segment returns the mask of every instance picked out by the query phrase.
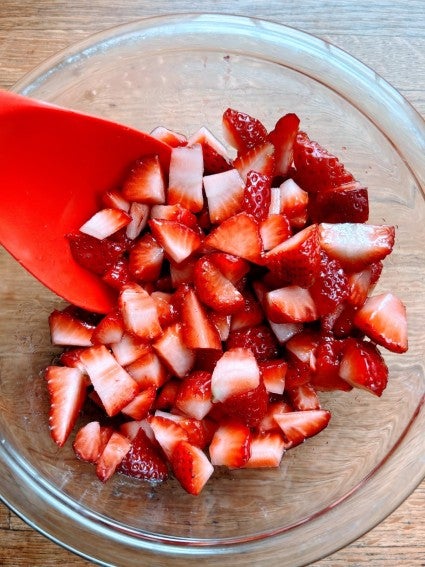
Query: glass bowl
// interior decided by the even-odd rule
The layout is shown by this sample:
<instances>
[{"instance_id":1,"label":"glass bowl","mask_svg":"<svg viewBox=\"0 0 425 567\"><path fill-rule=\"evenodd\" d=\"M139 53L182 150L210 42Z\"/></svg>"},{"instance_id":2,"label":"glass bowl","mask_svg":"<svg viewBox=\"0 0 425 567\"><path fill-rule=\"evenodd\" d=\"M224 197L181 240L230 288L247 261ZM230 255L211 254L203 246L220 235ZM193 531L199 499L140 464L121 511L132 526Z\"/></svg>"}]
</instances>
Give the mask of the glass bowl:
<instances>
[{"instance_id":1,"label":"glass bowl","mask_svg":"<svg viewBox=\"0 0 425 567\"><path fill-rule=\"evenodd\" d=\"M418 485L425 474L424 412L425 226L425 125L419 115L397 92L370 69L332 45L294 29L259 20L213 14L188 14L147 19L106 31L63 52L36 69L15 86L16 91L57 104L113 119L147 131L160 124L189 135L202 124L220 134L222 110L230 106L259 117L269 129L285 112L296 112L311 137L341 157L349 169L370 188L371 222L394 224L397 228L396 248L387 261L378 290L392 290L407 304L410 347L405 355L384 354L390 369L390 383L381 400L362 391L321 395L322 405L332 411L331 425L321 434L286 454L279 470L238 470L215 474L198 498L184 493L173 479L158 488L117 475L103 486L95 477L91 467L75 460L70 442L59 450L50 439L47 423L48 402L45 385L40 373L56 353L49 341L47 315L62 302L25 272L7 253L1 251L0 312L0 491L5 502L29 524L53 540L88 559L106 565L168 565L172 556L174 565L210 564L298 566L317 560L352 542L392 512Z\"/></svg>"}]
</instances>

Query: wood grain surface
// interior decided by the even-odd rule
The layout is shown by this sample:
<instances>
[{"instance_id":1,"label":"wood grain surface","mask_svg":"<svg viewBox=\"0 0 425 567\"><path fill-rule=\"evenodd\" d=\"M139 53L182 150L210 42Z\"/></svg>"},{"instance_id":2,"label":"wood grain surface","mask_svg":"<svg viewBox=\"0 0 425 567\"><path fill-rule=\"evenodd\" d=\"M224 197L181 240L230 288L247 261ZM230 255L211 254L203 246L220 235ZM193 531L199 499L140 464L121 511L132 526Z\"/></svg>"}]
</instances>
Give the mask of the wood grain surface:
<instances>
[{"instance_id":1,"label":"wood grain surface","mask_svg":"<svg viewBox=\"0 0 425 567\"><path fill-rule=\"evenodd\" d=\"M420 114L425 118L425 0L253 0L249 1L205 0L201 3L187 0L0 0L0 88L9 88L28 71L59 50L94 33L115 25L154 15L181 12L205 11L241 14L266 18L298 28L330 41L360 59L391 83L410 101ZM404 504L376 528L350 545L327 558L315 563L314 567L370 566L374 567L425 566L425 482L423 482ZM5 507L0 504L0 566L9 567L88 566L88 562L62 549L31 529ZM275 565L280 565L277 557Z\"/></svg>"}]
</instances>

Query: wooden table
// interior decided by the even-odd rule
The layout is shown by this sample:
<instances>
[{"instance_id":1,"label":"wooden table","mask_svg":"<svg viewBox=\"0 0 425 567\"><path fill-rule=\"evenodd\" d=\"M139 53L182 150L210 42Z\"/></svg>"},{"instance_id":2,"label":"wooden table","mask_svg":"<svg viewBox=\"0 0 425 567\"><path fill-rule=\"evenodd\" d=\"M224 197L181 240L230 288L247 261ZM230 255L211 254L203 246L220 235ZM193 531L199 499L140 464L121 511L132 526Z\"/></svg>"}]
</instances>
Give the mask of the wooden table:
<instances>
[{"instance_id":1,"label":"wooden table","mask_svg":"<svg viewBox=\"0 0 425 567\"><path fill-rule=\"evenodd\" d=\"M93 33L114 25L153 15L175 12L208 11L258 16L296 27L330 41L362 60L395 86L425 118L425 0L340 0L334 3L327 0L284 0L252 1L204 0L201 5L193 0L91 0L0 0L0 88L9 88L25 73L59 50ZM359 566L368 564L372 567L425 566L425 482L423 482L404 504L380 525L354 543L324 560L315 563L315 567ZM83 566L89 563L60 548L32 530L0 504L0 565L7 567L49 567L63 564L69 566Z\"/></svg>"}]
</instances>

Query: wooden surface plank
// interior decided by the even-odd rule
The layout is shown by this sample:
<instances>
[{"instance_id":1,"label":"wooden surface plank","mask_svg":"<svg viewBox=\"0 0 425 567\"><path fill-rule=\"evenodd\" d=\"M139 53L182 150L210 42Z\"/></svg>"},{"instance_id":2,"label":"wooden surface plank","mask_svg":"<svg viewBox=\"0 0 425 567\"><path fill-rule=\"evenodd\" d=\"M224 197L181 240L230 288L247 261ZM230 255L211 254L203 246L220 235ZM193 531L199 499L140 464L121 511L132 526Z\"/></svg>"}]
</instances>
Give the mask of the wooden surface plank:
<instances>
[{"instance_id":1,"label":"wooden surface plank","mask_svg":"<svg viewBox=\"0 0 425 567\"><path fill-rule=\"evenodd\" d=\"M72 0L0 0L0 88L9 88L28 71L61 49L94 33L115 25L149 16L177 12L204 11L242 14L270 19L301 29L330 41L366 63L396 87L411 103L425 117L425 2L421 0L333 0L258 0L252 1L204 0L201 5L193 0L159 0L155 2L144 0ZM393 567L401 565L408 567L425 566L425 483L422 483L404 504L373 530L355 542L327 558L315 563L313 567L360 567L367 564L373 567ZM5 507L0 505L0 565L7 567L51 567L63 564L69 566L83 566L89 563L62 549L31 529Z\"/></svg>"}]
</instances>

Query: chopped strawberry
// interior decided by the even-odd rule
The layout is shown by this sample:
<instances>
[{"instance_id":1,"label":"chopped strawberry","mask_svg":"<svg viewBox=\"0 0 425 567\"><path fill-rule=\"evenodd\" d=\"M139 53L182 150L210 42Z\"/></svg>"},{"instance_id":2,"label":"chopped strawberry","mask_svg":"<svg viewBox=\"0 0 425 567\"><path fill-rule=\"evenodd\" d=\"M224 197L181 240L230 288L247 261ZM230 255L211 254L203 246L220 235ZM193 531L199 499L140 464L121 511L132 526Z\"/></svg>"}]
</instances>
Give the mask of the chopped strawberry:
<instances>
[{"instance_id":1,"label":"chopped strawberry","mask_svg":"<svg viewBox=\"0 0 425 567\"><path fill-rule=\"evenodd\" d=\"M201 491L214 471L214 468L202 450L186 441L180 441L174 449L170 459L173 473L181 485L189 494L198 495Z\"/></svg>"},{"instance_id":2,"label":"chopped strawberry","mask_svg":"<svg viewBox=\"0 0 425 567\"><path fill-rule=\"evenodd\" d=\"M239 152L242 153L264 142L267 137L267 131L264 125L257 119L245 113L229 108L223 114L222 121L223 133L227 142Z\"/></svg>"},{"instance_id":3,"label":"chopped strawberry","mask_svg":"<svg viewBox=\"0 0 425 567\"><path fill-rule=\"evenodd\" d=\"M259 433L263 433L267 432L278 431L280 436L282 433L274 417L276 415L282 414L284 413L293 412L292 406L286 401L281 399L277 401L272 401L269 403L267 413L261 421L257 429ZM285 449L290 447L290 443L285 442Z\"/></svg>"},{"instance_id":4,"label":"chopped strawberry","mask_svg":"<svg viewBox=\"0 0 425 567\"><path fill-rule=\"evenodd\" d=\"M183 146L187 144L187 140L184 135L169 129L163 126L156 126L150 133L151 136L167 144L172 147Z\"/></svg>"},{"instance_id":5,"label":"chopped strawberry","mask_svg":"<svg viewBox=\"0 0 425 567\"><path fill-rule=\"evenodd\" d=\"M106 314L92 332L91 339L92 344L97 345L102 344L109 345L118 342L122 339L124 332L124 323L120 311L117 309Z\"/></svg>"},{"instance_id":6,"label":"chopped strawberry","mask_svg":"<svg viewBox=\"0 0 425 567\"><path fill-rule=\"evenodd\" d=\"M340 186L342 184L354 181L353 175L346 171L344 165L334 156L316 142L309 139L308 135L303 132L299 132L296 138L294 146L294 162L296 170L295 181L305 190L309 192L317 192L322 190Z\"/></svg>"},{"instance_id":7,"label":"chopped strawberry","mask_svg":"<svg viewBox=\"0 0 425 567\"><path fill-rule=\"evenodd\" d=\"M67 312L65 311L54 310L50 315L48 319L49 323L51 341L53 345L76 346L86 347L92 345L92 335L94 328L94 326L88 324Z\"/></svg>"},{"instance_id":8,"label":"chopped strawberry","mask_svg":"<svg viewBox=\"0 0 425 567\"><path fill-rule=\"evenodd\" d=\"M129 374L139 385L141 389L147 388L149 386L154 386L157 388L161 387L167 380L169 376L167 369L162 363L157 355L153 351L149 351L138 358L130 364L126 366L126 370Z\"/></svg>"},{"instance_id":9,"label":"chopped strawberry","mask_svg":"<svg viewBox=\"0 0 425 567\"><path fill-rule=\"evenodd\" d=\"M318 192L310 202L309 210L310 216L313 222L340 223L346 222L357 223L362 223L367 222L369 215L368 189L355 180L336 187L334 187Z\"/></svg>"},{"instance_id":10,"label":"chopped strawberry","mask_svg":"<svg viewBox=\"0 0 425 567\"><path fill-rule=\"evenodd\" d=\"M126 236L131 240L135 240L141 233L147 224L150 212L150 206L145 204L136 202L132 202L129 213L131 218L130 222L126 227Z\"/></svg>"},{"instance_id":11,"label":"chopped strawberry","mask_svg":"<svg viewBox=\"0 0 425 567\"><path fill-rule=\"evenodd\" d=\"M220 401L222 402L231 396L243 393L258 387L260 380L260 373L257 362L254 355L250 349L246 348L235 348L226 350L217 362L212 374L211 385L213 400L215 402Z\"/></svg>"},{"instance_id":12,"label":"chopped strawberry","mask_svg":"<svg viewBox=\"0 0 425 567\"><path fill-rule=\"evenodd\" d=\"M275 149L275 176L285 177L287 175L293 160L293 150L298 131L300 120L296 114L286 114L278 120L274 128L268 135L268 139L273 145Z\"/></svg>"},{"instance_id":13,"label":"chopped strawberry","mask_svg":"<svg viewBox=\"0 0 425 567\"><path fill-rule=\"evenodd\" d=\"M322 249L319 255L319 260L316 277L310 289L311 295L316 305L319 315L322 316L334 311L337 305L341 304L349 296L349 285L348 278L341 264L337 259L329 257Z\"/></svg>"},{"instance_id":14,"label":"chopped strawberry","mask_svg":"<svg viewBox=\"0 0 425 567\"><path fill-rule=\"evenodd\" d=\"M106 482L114 473L117 468L131 448L131 442L124 436L114 430L96 464L96 473L98 477L102 482Z\"/></svg>"},{"instance_id":15,"label":"chopped strawberry","mask_svg":"<svg viewBox=\"0 0 425 567\"><path fill-rule=\"evenodd\" d=\"M131 217L126 212L119 209L107 208L109 209L103 209L97 212L79 228L80 232L98 239L102 240L110 236L129 224Z\"/></svg>"},{"instance_id":16,"label":"chopped strawberry","mask_svg":"<svg viewBox=\"0 0 425 567\"><path fill-rule=\"evenodd\" d=\"M209 349L198 349L196 352L196 358L194 368L194 370L199 370L208 372L212 373L215 367L217 362L222 356L222 351Z\"/></svg>"},{"instance_id":17,"label":"chopped strawberry","mask_svg":"<svg viewBox=\"0 0 425 567\"><path fill-rule=\"evenodd\" d=\"M284 181L279 187L280 205L279 212L285 215L288 219L291 226L296 229L305 228L308 218L308 212L309 194L305 191L291 178Z\"/></svg>"},{"instance_id":18,"label":"chopped strawberry","mask_svg":"<svg viewBox=\"0 0 425 567\"><path fill-rule=\"evenodd\" d=\"M273 176L275 164L274 147L271 143L266 141L266 142L256 146L240 154L233 162L233 167L238 170L239 174L245 182L249 171L255 171L261 174L269 176Z\"/></svg>"},{"instance_id":19,"label":"chopped strawberry","mask_svg":"<svg viewBox=\"0 0 425 567\"><path fill-rule=\"evenodd\" d=\"M156 441L158 442L168 459L171 459L172 454L177 444L181 441L188 441L188 436L185 430L177 421L173 420L170 413L170 418L164 417L164 415L157 415L151 416L148 420L151 427L154 433Z\"/></svg>"},{"instance_id":20,"label":"chopped strawberry","mask_svg":"<svg viewBox=\"0 0 425 567\"><path fill-rule=\"evenodd\" d=\"M102 203L105 208L113 208L122 210L129 213L130 207L130 202L125 199L120 191L116 190L110 190L102 194Z\"/></svg>"},{"instance_id":21,"label":"chopped strawberry","mask_svg":"<svg viewBox=\"0 0 425 567\"><path fill-rule=\"evenodd\" d=\"M350 391L353 387L339 376L339 368L342 358L345 346L345 341L332 338L332 336L322 337L319 341L315 353L315 369L311 376L311 383L317 391L333 391L335 390Z\"/></svg>"},{"instance_id":22,"label":"chopped strawberry","mask_svg":"<svg viewBox=\"0 0 425 567\"><path fill-rule=\"evenodd\" d=\"M173 288L177 288L183 284L189 284L193 283L194 277L194 273L195 265L197 260L196 256L190 256L188 259L178 264L170 262L170 273L171 281Z\"/></svg>"},{"instance_id":23,"label":"chopped strawberry","mask_svg":"<svg viewBox=\"0 0 425 567\"><path fill-rule=\"evenodd\" d=\"M275 360L270 360L259 362L259 366L261 378L264 383L267 392L280 395L285 391L285 379L288 367L287 362L283 359L273 359Z\"/></svg>"},{"instance_id":24,"label":"chopped strawberry","mask_svg":"<svg viewBox=\"0 0 425 567\"><path fill-rule=\"evenodd\" d=\"M246 182L243 195L242 209L249 214L250 214L259 222L263 221L267 218L270 207L272 178L270 176L253 171L248 171L246 178Z\"/></svg>"},{"instance_id":25,"label":"chopped strawberry","mask_svg":"<svg viewBox=\"0 0 425 567\"><path fill-rule=\"evenodd\" d=\"M150 351L150 342L146 339L142 339L133 334L126 332L124 332L120 340L109 345L108 346L112 351L115 358L120 365L123 366L129 365Z\"/></svg>"},{"instance_id":26,"label":"chopped strawberry","mask_svg":"<svg viewBox=\"0 0 425 567\"><path fill-rule=\"evenodd\" d=\"M301 443L306 439L311 437L317 434L321 431L328 425L331 415L329 411L321 409L316 410L302 411L296 411L284 413L278 413L274 414L274 418L283 433L285 440L291 447L295 447Z\"/></svg>"},{"instance_id":27,"label":"chopped strawberry","mask_svg":"<svg viewBox=\"0 0 425 567\"><path fill-rule=\"evenodd\" d=\"M136 420L141 420L145 418L152 407L155 399L156 393L156 386L148 386L136 395L130 402L130 403L123 407L121 411L124 414Z\"/></svg>"},{"instance_id":28,"label":"chopped strawberry","mask_svg":"<svg viewBox=\"0 0 425 567\"><path fill-rule=\"evenodd\" d=\"M262 244L258 224L252 216L244 212L242 212L227 219L214 229L205 239L205 246L231 254L252 262L258 262L260 258L262 250Z\"/></svg>"},{"instance_id":29,"label":"chopped strawberry","mask_svg":"<svg viewBox=\"0 0 425 567\"><path fill-rule=\"evenodd\" d=\"M189 146L199 143L202 147L204 171L204 175L209 175L223 172L229 170L232 166L225 147L212 133L210 130L203 126L189 138L187 142Z\"/></svg>"},{"instance_id":30,"label":"chopped strawberry","mask_svg":"<svg viewBox=\"0 0 425 567\"><path fill-rule=\"evenodd\" d=\"M160 390L155 401L155 410L172 410L175 406L177 395L181 384L181 380L177 378L172 378L167 380Z\"/></svg>"},{"instance_id":31,"label":"chopped strawberry","mask_svg":"<svg viewBox=\"0 0 425 567\"><path fill-rule=\"evenodd\" d=\"M281 345L286 343L289 339L299 333L303 328L301 323L275 323L269 320L268 322L271 329L276 337L278 341Z\"/></svg>"},{"instance_id":32,"label":"chopped strawberry","mask_svg":"<svg viewBox=\"0 0 425 567\"><path fill-rule=\"evenodd\" d=\"M177 221L158 219L153 219L148 222L155 238L170 259L177 263L183 262L185 260L200 247L202 242L199 233L184 224Z\"/></svg>"},{"instance_id":33,"label":"chopped strawberry","mask_svg":"<svg viewBox=\"0 0 425 567\"><path fill-rule=\"evenodd\" d=\"M86 397L86 381L82 372L77 368L72 368L57 366L48 366L45 373L50 401L49 426L51 437L58 446L63 446L68 438L75 424Z\"/></svg>"},{"instance_id":34,"label":"chopped strawberry","mask_svg":"<svg viewBox=\"0 0 425 567\"><path fill-rule=\"evenodd\" d=\"M364 389L379 397L381 396L387 385L388 377L388 369L382 356L377 348L373 343L354 339L350 339L345 346L343 355L339 369L339 375L353 387Z\"/></svg>"},{"instance_id":35,"label":"chopped strawberry","mask_svg":"<svg viewBox=\"0 0 425 567\"><path fill-rule=\"evenodd\" d=\"M231 319L230 330L235 331L249 327L253 327L262 323L264 319L264 313L260 304L252 293L248 291L243 292L244 305L239 310L232 314Z\"/></svg>"},{"instance_id":36,"label":"chopped strawberry","mask_svg":"<svg viewBox=\"0 0 425 567\"><path fill-rule=\"evenodd\" d=\"M157 417L164 417L178 424L187 433L187 441L191 444L204 450L210 443L218 425L210 419L203 419L199 420L195 418L177 414L173 408L173 413L169 413L158 410L156 410L155 415Z\"/></svg>"},{"instance_id":37,"label":"chopped strawberry","mask_svg":"<svg viewBox=\"0 0 425 567\"><path fill-rule=\"evenodd\" d=\"M230 280L228 280L214 264L210 260L207 255L197 261L194 271L194 284L197 295L202 302L209 307L221 313L230 314L239 310L244 304L244 300L242 295L233 284Z\"/></svg>"},{"instance_id":38,"label":"chopped strawberry","mask_svg":"<svg viewBox=\"0 0 425 567\"><path fill-rule=\"evenodd\" d=\"M244 182L236 169L232 168L221 173L217 173L212 175L204 176L203 180L204 188L207 199L210 223L217 224L232 216L241 210L244 197Z\"/></svg>"},{"instance_id":39,"label":"chopped strawberry","mask_svg":"<svg viewBox=\"0 0 425 567\"><path fill-rule=\"evenodd\" d=\"M328 255L340 261L344 268L354 271L361 270L369 264L382 260L392 251L394 245L395 229L393 226L385 225L370 225L359 223L341 223L335 224L323 223L319 225L319 237L320 245Z\"/></svg>"},{"instance_id":40,"label":"chopped strawberry","mask_svg":"<svg viewBox=\"0 0 425 567\"><path fill-rule=\"evenodd\" d=\"M211 373L204 371L194 371L182 381L179 387L175 401L175 406L187 416L202 420L208 413L212 406L211 379Z\"/></svg>"},{"instance_id":41,"label":"chopped strawberry","mask_svg":"<svg viewBox=\"0 0 425 567\"><path fill-rule=\"evenodd\" d=\"M406 308L399 298L389 292L369 297L357 312L354 317L354 324L370 338L371 340L393 352L400 353L406 352L408 348L408 340L407 327Z\"/></svg>"},{"instance_id":42,"label":"chopped strawberry","mask_svg":"<svg viewBox=\"0 0 425 567\"><path fill-rule=\"evenodd\" d=\"M73 368L77 368L85 374L85 369L80 359L80 354L86 349L83 347L78 347L74 348L70 348L61 353L59 358L59 362L65 366ZM88 385L90 383L88 379Z\"/></svg>"},{"instance_id":43,"label":"chopped strawberry","mask_svg":"<svg viewBox=\"0 0 425 567\"><path fill-rule=\"evenodd\" d=\"M257 427L267 413L269 398L264 383L260 380L259 384L256 388L227 397L222 403L222 407L224 411L229 417L237 419L249 427Z\"/></svg>"},{"instance_id":44,"label":"chopped strawberry","mask_svg":"<svg viewBox=\"0 0 425 567\"><path fill-rule=\"evenodd\" d=\"M103 451L112 433L112 429L103 427L103 429L98 421L93 421L80 428L75 437L73 444L74 451L78 459L88 462L96 463ZM107 431L107 435L102 435L102 429Z\"/></svg>"},{"instance_id":45,"label":"chopped strawberry","mask_svg":"<svg viewBox=\"0 0 425 567\"><path fill-rule=\"evenodd\" d=\"M130 332L142 339L153 339L160 335L161 331L161 327L159 323L158 314L155 302L144 288L135 283L129 284L122 287L119 297L119 307L124 323L125 328Z\"/></svg>"},{"instance_id":46,"label":"chopped strawberry","mask_svg":"<svg viewBox=\"0 0 425 567\"><path fill-rule=\"evenodd\" d=\"M122 188L122 193L125 199L131 202L134 201L151 205L165 203L165 186L164 179L159 159L157 155L153 156L147 156L140 159L134 164L126 178Z\"/></svg>"},{"instance_id":47,"label":"chopped strawberry","mask_svg":"<svg viewBox=\"0 0 425 567\"><path fill-rule=\"evenodd\" d=\"M198 225L197 216L188 209L178 204L172 205L156 205L151 208L150 215L151 219L168 220L179 222L195 230L198 230Z\"/></svg>"},{"instance_id":48,"label":"chopped strawberry","mask_svg":"<svg viewBox=\"0 0 425 567\"><path fill-rule=\"evenodd\" d=\"M203 206L202 182L203 172L203 158L202 147L199 143L191 146L182 146L173 148L171 152L171 158L169 172L169 182L167 200L168 205L179 204L195 213L201 211Z\"/></svg>"},{"instance_id":49,"label":"chopped strawberry","mask_svg":"<svg viewBox=\"0 0 425 567\"><path fill-rule=\"evenodd\" d=\"M167 463L157 448L148 437L143 429L139 428L135 437L132 441L130 448L117 468L117 472L134 478L156 482L164 482L169 476Z\"/></svg>"},{"instance_id":50,"label":"chopped strawberry","mask_svg":"<svg viewBox=\"0 0 425 567\"><path fill-rule=\"evenodd\" d=\"M102 274L102 280L107 284L113 288L119 291L122 286L132 282L133 278L130 272L128 259L125 257L120 257Z\"/></svg>"},{"instance_id":51,"label":"chopped strawberry","mask_svg":"<svg viewBox=\"0 0 425 567\"><path fill-rule=\"evenodd\" d=\"M96 392L99 396L106 411L109 416L115 415L133 399L137 393L139 388L138 385L122 367L118 363L114 357L103 344L95 347L91 347L82 352L80 357L81 361L84 365Z\"/></svg>"},{"instance_id":52,"label":"chopped strawberry","mask_svg":"<svg viewBox=\"0 0 425 567\"><path fill-rule=\"evenodd\" d=\"M185 376L193 367L195 360L195 356L194 351L186 346L183 339L182 325L177 323L166 328L161 335L153 344L155 350L164 363L176 376L181 377Z\"/></svg>"},{"instance_id":53,"label":"chopped strawberry","mask_svg":"<svg viewBox=\"0 0 425 567\"><path fill-rule=\"evenodd\" d=\"M219 332L208 316L207 312L198 298L196 293L193 289L189 289L184 297L181 309L183 339L186 345L192 349L216 349L221 350L222 346Z\"/></svg>"},{"instance_id":54,"label":"chopped strawberry","mask_svg":"<svg viewBox=\"0 0 425 567\"><path fill-rule=\"evenodd\" d=\"M239 468L244 466L247 462L250 456L251 432L249 427L236 419L228 419L221 423L215 433L209 447L209 453L212 464L216 466L226 466L230 468Z\"/></svg>"},{"instance_id":55,"label":"chopped strawberry","mask_svg":"<svg viewBox=\"0 0 425 567\"><path fill-rule=\"evenodd\" d=\"M140 281L156 281L160 274L164 256L164 252L155 239L151 234L145 233L135 244L130 251L129 260L129 271L134 278Z\"/></svg>"},{"instance_id":56,"label":"chopped strawberry","mask_svg":"<svg viewBox=\"0 0 425 567\"><path fill-rule=\"evenodd\" d=\"M285 446L286 444L282 434L278 431L272 431L268 432L257 432L252 435L250 446L250 456L247 462L243 466L246 468L270 468L279 467L280 464L285 452Z\"/></svg>"},{"instance_id":57,"label":"chopped strawberry","mask_svg":"<svg viewBox=\"0 0 425 567\"><path fill-rule=\"evenodd\" d=\"M315 389L310 383L307 383L294 387L286 392L288 396L291 404L295 410L300 411L317 410L321 408L320 402Z\"/></svg>"},{"instance_id":58,"label":"chopped strawberry","mask_svg":"<svg viewBox=\"0 0 425 567\"><path fill-rule=\"evenodd\" d=\"M305 329L288 340L285 346L289 360L294 360L294 358L311 367L314 368L315 364L315 360L316 350L320 341L320 335L315 330Z\"/></svg>"},{"instance_id":59,"label":"chopped strawberry","mask_svg":"<svg viewBox=\"0 0 425 567\"><path fill-rule=\"evenodd\" d=\"M288 218L283 214L273 214L268 216L265 220L260 223L260 233L263 250L268 251L274 248L292 236L292 230Z\"/></svg>"},{"instance_id":60,"label":"chopped strawberry","mask_svg":"<svg viewBox=\"0 0 425 567\"><path fill-rule=\"evenodd\" d=\"M83 267L99 275L103 275L107 270L111 268L126 250L127 246L125 242L106 239L101 240L89 235L81 233L73 233L66 236L69 242L71 254L76 262Z\"/></svg>"},{"instance_id":61,"label":"chopped strawberry","mask_svg":"<svg viewBox=\"0 0 425 567\"><path fill-rule=\"evenodd\" d=\"M351 272L348 276L349 294L347 301L352 305L356 307L361 307L364 303L368 296L373 290L381 274L383 263L380 261L370 265L358 272Z\"/></svg>"},{"instance_id":62,"label":"chopped strawberry","mask_svg":"<svg viewBox=\"0 0 425 567\"><path fill-rule=\"evenodd\" d=\"M267 316L272 321L276 323L301 323L312 322L318 318L318 312L314 301L308 289L296 285L288 286L268 292L265 299Z\"/></svg>"},{"instance_id":63,"label":"chopped strawberry","mask_svg":"<svg viewBox=\"0 0 425 567\"><path fill-rule=\"evenodd\" d=\"M227 349L243 348L250 349L258 362L260 362L272 359L277 358L279 354L279 347L276 337L268 326L264 324L254 326L246 327L236 330L231 330L226 345Z\"/></svg>"},{"instance_id":64,"label":"chopped strawberry","mask_svg":"<svg viewBox=\"0 0 425 567\"><path fill-rule=\"evenodd\" d=\"M219 269L222 274L235 285L249 272L250 268L249 262L239 257L228 253L215 251L208 254L208 259L213 263L215 267Z\"/></svg>"},{"instance_id":65,"label":"chopped strawberry","mask_svg":"<svg viewBox=\"0 0 425 567\"><path fill-rule=\"evenodd\" d=\"M179 315L173 300L173 294L161 291L155 291L150 294L156 305L157 312L160 325L164 328L169 325L177 322Z\"/></svg>"}]
</instances>

